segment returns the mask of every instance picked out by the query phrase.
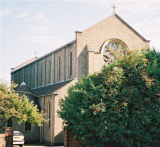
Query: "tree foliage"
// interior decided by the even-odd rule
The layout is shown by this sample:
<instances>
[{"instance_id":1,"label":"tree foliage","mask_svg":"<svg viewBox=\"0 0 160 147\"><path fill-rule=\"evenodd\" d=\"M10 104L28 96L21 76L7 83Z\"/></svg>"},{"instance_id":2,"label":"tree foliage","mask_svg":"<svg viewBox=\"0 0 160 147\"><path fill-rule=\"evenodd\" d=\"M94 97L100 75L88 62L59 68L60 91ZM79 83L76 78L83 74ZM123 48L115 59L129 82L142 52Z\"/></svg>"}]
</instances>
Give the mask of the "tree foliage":
<instances>
[{"instance_id":1,"label":"tree foliage","mask_svg":"<svg viewBox=\"0 0 160 147\"><path fill-rule=\"evenodd\" d=\"M26 95L20 95L14 90L17 85L13 84L11 85L11 89L9 88L7 84L2 82L1 84L0 82L0 122L5 122L10 119L12 119L16 120L20 123L28 121L29 122L33 124L36 124L40 126L43 121L45 121L44 116L45 115L41 110L41 112L36 108L38 107L34 105L32 101L30 102Z\"/></svg>"},{"instance_id":2,"label":"tree foliage","mask_svg":"<svg viewBox=\"0 0 160 147\"><path fill-rule=\"evenodd\" d=\"M129 146L127 147L136 146L148 146L153 143L156 142L158 137L160 137L160 67L160 54L154 50L150 50L143 52L136 50L128 50L124 56L119 56L115 54L116 58L116 61L107 66L103 67L101 72L92 74L82 78L73 86L70 87L68 91L68 96L60 100L60 111L58 112L60 116L64 121L65 129L73 131L77 136L80 139L88 146L94 146L101 147L106 142L114 141L123 146Z\"/></svg>"}]
</instances>

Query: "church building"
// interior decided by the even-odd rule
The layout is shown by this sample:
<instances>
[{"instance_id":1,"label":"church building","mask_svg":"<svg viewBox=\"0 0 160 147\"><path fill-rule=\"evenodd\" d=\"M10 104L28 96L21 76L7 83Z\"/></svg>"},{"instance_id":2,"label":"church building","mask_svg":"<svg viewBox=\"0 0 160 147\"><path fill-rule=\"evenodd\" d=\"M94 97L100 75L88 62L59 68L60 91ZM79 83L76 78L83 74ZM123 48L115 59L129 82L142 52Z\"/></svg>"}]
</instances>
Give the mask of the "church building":
<instances>
[{"instance_id":1,"label":"church building","mask_svg":"<svg viewBox=\"0 0 160 147\"><path fill-rule=\"evenodd\" d=\"M47 113L46 118L50 120L44 123L42 127L30 126L27 131L25 128L26 124L18 128L25 136L29 136L29 140L33 141L35 137L38 137L34 140L51 144L63 144L64 140L63 125L63 121L58 117L57 110L59 110L59 99L64 98L67 94L67 89L76 82L78 78L86 75L92 73L100 71L102 67L112 61L114 57L113 58L112 51L115 50L128 48L131 49L145 49L150 47L150 41L145 39L121 18L117 14L113 14L107 18L97 23L83 31L82 32L76 31L76 36L74 40L66 44L39 58L33 58L26 62L16 67L11 69L11 81L13 81L22 87L26 86L28 91L33 94L34 98L34 102L37 103L40 109ZM12 127L16 129L16 125Z\"/></svg>"}]
</instances>

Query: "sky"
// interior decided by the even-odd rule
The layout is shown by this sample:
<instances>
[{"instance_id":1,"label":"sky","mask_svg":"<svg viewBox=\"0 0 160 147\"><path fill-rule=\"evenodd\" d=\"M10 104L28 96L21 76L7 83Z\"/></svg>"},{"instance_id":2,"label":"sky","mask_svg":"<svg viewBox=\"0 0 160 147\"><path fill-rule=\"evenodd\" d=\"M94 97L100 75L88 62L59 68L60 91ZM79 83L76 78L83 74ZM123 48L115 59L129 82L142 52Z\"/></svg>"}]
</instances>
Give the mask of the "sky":
<instances>
[{"instance_id":1,"label":"sky","mask_svg":"<svg viewBox=\"0 0 160 147\"><path fill-rule=\"evenodd\" d=\"M151 48L155 48L160 51L160 0L0 0L0 79L9 83L10 83L10 75L11 69L28 60L35 56L35 51L37 52L37 56L39 57L75 39L75 31L82 31L113 14L113 9L110 7L114 4L117 6L116 13L146 39L151 41Z\"/></svg>"}]
</instances>

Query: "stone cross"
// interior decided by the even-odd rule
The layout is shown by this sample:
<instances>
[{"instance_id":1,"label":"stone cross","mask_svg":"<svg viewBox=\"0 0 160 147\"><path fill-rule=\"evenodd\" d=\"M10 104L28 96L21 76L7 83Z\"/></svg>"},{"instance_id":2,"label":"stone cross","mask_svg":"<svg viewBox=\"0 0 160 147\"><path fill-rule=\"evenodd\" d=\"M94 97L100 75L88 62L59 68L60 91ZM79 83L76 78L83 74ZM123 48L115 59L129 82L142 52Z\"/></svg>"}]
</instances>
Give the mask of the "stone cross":
<instances>
[{"instance_id":1,"label":"stone cross","mask_svg":"<svg viewBox=\"0 0 160 147\"><path fill-rule=\"evenodd\" d=\"M113 14L115 14L115 9L117 8L113 3L112 9L113 7Z\"/></svg>"},{"instance_id":2,"label":"stone cross","mask_svg":"<svg viewBox=\"0 0 160 147\"><path fill-rule=\"evenodd\" d=\"M36 50L34 53L35 53L35 57L37 57L36 53L37 54Z\"/></svg>"}]
</instances>

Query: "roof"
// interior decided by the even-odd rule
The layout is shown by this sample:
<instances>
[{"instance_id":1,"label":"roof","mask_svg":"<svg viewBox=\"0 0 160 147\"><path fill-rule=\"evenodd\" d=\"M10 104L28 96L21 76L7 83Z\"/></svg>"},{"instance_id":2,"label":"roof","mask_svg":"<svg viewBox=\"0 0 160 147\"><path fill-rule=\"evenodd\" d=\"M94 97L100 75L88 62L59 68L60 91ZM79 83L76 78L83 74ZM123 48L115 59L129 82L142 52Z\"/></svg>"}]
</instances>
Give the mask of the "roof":
<instances>
[{"instance_id":1,"label":"roof","mask_svg":"<svg viewBox=\"0 0 160 147\"><path fill-rule=\"evenodd\" d=\"M74 41L69 42L66 44L48 53L44 55L39 58L35 57L33 57L37 59L33 60L32 61L33 58L25 62L14 68L10 68L12 69L11 72L12 73L18 70L19 69L29 65L30 64L34 63L36 61L40 60L45 57L50 55L51 54L60 50L65 47L67 47L67 46L72 44L76 42L76 40L72 40Z\"/></svg>"},{"instance_id":2,"label":"roof","mask_svg":"<svg viewBox=\"0 0 160 147\"><path fill-rule=\"evenodd\" d=\"M37 99L38 97L32 93L24 82L16 88L16 91L21 95L25 94L28 98L30 100L28 101L33 101L33 104L38 106L39 110L40 108L40 106Z\"/></svg>"},{"instance_id":3,"label":"roof","mask_svg":"<svg viewBox=\"0 0 160 147\"><path fill-rule=\"evenodd\" d=\"M127 27L140 38L145 42L150 42L150 40L147 40L142 36L128 24L120 17L116 14L113 15L119 20Z\"/></svg>"},{"instance_id":4,"label":"roof","mask_svg":"<svg viewBox=\"0 0 160 147\"><path fill-rule=\"evenodd\" d=\"M127 23L120 17L116 14L114 14L106 18L99 22L98 22L90 27L83 31L82 33L88 30L89 29L93 28L94 27L100 23L103 23L104 21L108 21L109 18L113 17L117 19L131 31L142 40L145 42L150 42L150 40L147 40L143 37L135 30Z\"/></svg>"},{"instance_id":5,"label":"roof","mask_svg":"<svg viewBox=\"0 0 160 147\"><path fill-rule=\"evenodd\" d=\"M11 68L11 72L13 72L25 66L26 65L27 65L32 62L34 62L37 58L38 57L33 57L35 58L32 58L21 64L14 68Z\"/></svg>"},{"instance_id":6,"label":"roof","mask_svg":"<svg viewBox=\"0 0 160 147\"><path fill-rule=\"evenodd\" d=\"M73 80L69 80L67 81L66 81L54 84L42 87L34 89L32 89L32 92L39 97L40 96L45 96L49 95L57 90L62 87L71 82Z\"/></svg>"}]
</instances>

